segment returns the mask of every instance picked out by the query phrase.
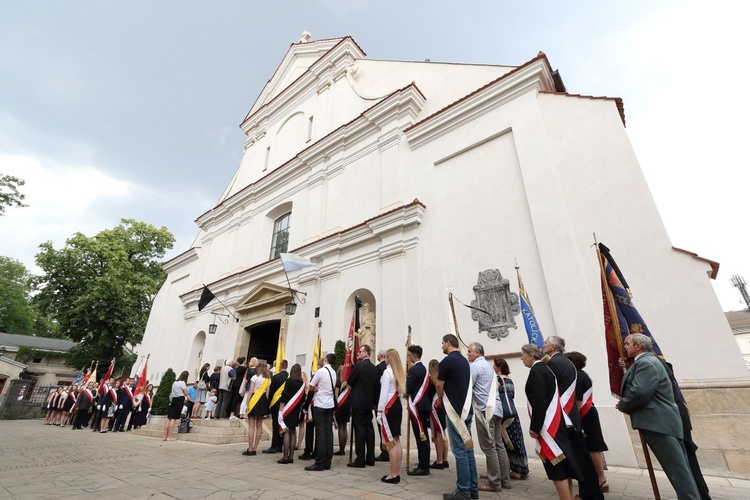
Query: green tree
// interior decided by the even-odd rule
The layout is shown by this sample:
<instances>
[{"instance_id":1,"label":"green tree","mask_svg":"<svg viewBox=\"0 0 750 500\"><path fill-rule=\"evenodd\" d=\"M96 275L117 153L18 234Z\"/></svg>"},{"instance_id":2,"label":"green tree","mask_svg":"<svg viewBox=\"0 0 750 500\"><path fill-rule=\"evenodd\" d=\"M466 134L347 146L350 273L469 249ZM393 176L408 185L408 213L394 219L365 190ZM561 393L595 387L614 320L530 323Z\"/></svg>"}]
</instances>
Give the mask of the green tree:
<instances>
[{"instance_id":1,"label":"green tree","mask_svg":"<svg viewBox=\"0 0 750 500\"><path fill-rule=\"evenodd\" d=\"M0 332L15 334L28 335L35 333L35 312L30 303L30 292L32 291L31 276L28 271L22 263L11 258L0 256Z\"/></svg>"},{"instance_id":2,"label":"green tree","mask_svg":"<svg viewBox=\"0 0 750 500\"><path fill-rule=\"evenodd\" d=\"M154 415L166 415L170 402L170 395L172 386L176 379L175 373L172 368L168 368L161 378L157 391L153 399L151 413Z\"/></svg>"},{"instance_id":3,"label":"green tree","mask_svg":"<svg viewBox=\"0 0 750 500\"><path fill-rule=\"evenodd\" d=\"M346 343L341 340L337 340L335 344L334 351L335 357L336 355L336 360L334 370L338 370L338 367L344 364L346 353Z\"/></svg>"},{"instance_id":4,"label":"green tree","mask_svg":"<svg viewBox=\"0 0 750 500\"><path fill-rule=\"evenodd\" d=\"M25 199L25 195L19 191L19 187L25 184L24 180L8 175L0 175L0 217L4 215L5 208L13 206L24 207L23 200Z\"/></svg>"},{"instance_id":5,"label":"green tree","mask_svg":"<svg viewBox=\"0 0 750 500\"><path fill-rule=\"evenodd\" d=\"M122 219L119 225L111 229L104 230L92 237L77 233L68 239L63 249L55 250L50 242L43 243L35 261L44 274L33 280L38 292L33 300L40 310L56 321L62 333L80 344L69 352L68 362L73 366L85 366L91 359L108 360L115 358L121 364L127 345L135 345L141 342L153 299L166 278L166 274L157 261L173 246L174 238L166 228L157 228L149 224L129 219Z\"/></svg>"}]
</instances>

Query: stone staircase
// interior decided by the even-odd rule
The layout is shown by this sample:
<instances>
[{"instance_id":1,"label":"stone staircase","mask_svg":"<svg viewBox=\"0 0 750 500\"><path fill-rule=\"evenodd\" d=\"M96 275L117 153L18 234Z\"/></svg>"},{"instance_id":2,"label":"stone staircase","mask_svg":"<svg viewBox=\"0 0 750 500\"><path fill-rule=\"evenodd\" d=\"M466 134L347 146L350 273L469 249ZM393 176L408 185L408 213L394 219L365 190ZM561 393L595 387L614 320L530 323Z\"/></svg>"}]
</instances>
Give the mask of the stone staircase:
<instances>
[{"instance_id":1,"label":"stone staircase","mask_svg":"<svg viewBox=\"0 0 750 500\"><path fill-rule=\"evenodd\" d=\"M225 419L215 420L193 419L193 425L189 433L177 433L179 422L176 423L173 436L178 440L217 445L247 443L247 433L248 425L246 420L231 420ZM163 439L167 418L163 416L151 416L148 425L131 431L132 435ZM270 419L264 419L262 441L269 440L271 435Z\"/></svg>"}]
</instances>

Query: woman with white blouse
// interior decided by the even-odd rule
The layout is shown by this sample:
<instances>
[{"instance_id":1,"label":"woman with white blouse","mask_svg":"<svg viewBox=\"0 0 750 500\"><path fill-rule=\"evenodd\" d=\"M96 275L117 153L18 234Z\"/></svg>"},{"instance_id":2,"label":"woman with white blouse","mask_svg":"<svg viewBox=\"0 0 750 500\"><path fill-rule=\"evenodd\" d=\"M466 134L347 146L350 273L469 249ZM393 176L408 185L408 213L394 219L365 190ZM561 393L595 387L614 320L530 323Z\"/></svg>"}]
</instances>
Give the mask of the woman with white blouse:
<instances>
[{"instance_id":1,"label":"woman with white blouse","mask_svg":"<svg viewBox=\"0 0 750 500\"><path fill-rule=\"evenodd\" d=\"M402 447L400 443L400 433L402 417L402 405L400 399L405 390L405 370L397 350L389 349L386 353L386 369L381 377L381 390L377 409L378 421L381 426L382 439L389 456L390 468L390 473L381 478L382 482L396 484L400 482L400 470L402 459Z\"/></svg>"}]
</instances>

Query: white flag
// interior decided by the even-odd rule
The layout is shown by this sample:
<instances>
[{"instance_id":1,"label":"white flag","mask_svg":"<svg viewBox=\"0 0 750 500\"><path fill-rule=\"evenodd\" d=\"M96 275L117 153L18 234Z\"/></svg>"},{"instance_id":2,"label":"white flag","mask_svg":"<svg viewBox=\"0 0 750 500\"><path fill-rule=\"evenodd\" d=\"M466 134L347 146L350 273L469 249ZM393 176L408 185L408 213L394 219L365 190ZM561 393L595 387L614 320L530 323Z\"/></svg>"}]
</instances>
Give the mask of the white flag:
<instances>
[{"instance_id":1,"label":"white flag","mask_svg":"<svg viewBox=\"0 0 750 500\"><path fill-rule=\"evenodd\" d=\"M284 270L288 272L304 268L310 267L314 267L314 265L310 259L305 257L290 253L281 253L280 255L282 263Z\"/></svg>"}]
</instances>

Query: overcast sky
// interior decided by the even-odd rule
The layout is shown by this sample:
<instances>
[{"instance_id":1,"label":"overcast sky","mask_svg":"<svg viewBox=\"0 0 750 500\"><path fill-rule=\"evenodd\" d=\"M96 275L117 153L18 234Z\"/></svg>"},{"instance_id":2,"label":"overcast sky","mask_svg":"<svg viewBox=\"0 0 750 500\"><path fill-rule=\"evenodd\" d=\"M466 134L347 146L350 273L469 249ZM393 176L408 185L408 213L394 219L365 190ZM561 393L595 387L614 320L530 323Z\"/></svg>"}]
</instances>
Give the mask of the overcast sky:
<instances>
[{"instance_id":1,"label":"overcast sky","mask_svg":"<svg viewBox=\"0 0 750 500\"><path fill-rule=\"evenodd\" d=\"M739 294L728 282L735 272L750 279L750 235L746 228L748 170L745 150L750 139L750 102L743 87L750 80L747 60L750 4L745 2L649 1L610 2L468 1L459 2L362 0L274 1L42 1L27 2L0 0L0 172L24 178L28 208L8 209L0 221L0 254L18 259L33 270L38 244L51 240L57 249L76 231L92 235L126 217L166 226L178 239L170 257L188 249L198 232L193 220L214 205L236 170L244 147L239 124L287 50L306 29L317 39L351 35L371 58L520 65L544 50L554 68L559 69L569 92L624 98L627 130L674 246L685 248L722 264L715 288L725 310L742 308Z\"/></svg>"}]
</instances>

